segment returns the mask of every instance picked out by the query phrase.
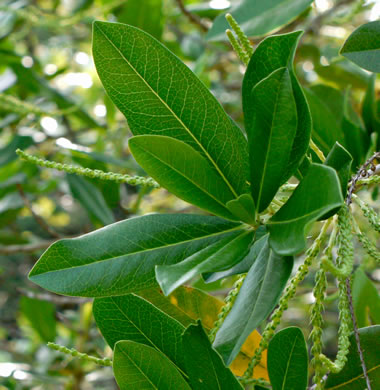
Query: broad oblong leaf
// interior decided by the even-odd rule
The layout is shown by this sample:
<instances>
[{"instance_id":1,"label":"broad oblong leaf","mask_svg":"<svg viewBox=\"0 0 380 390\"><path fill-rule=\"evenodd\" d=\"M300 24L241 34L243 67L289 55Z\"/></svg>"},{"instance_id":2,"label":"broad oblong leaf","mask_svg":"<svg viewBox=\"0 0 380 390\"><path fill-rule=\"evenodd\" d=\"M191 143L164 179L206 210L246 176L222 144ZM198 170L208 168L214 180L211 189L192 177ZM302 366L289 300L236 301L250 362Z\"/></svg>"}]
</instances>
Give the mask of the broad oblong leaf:
<instances>
[{"instance_id":1,"label":"broad oblong leaf","mask_svg":"<svg viewBox=\"0 0 380 390\"><path fill-rule=\"evenodd\" d=\"M256 49L251 58L246 71L243 82L242 93L243 108L245 125L249 141L251 136L250 131L252 121L256 111L256 107L252 104L251 95L254 87L261 81L280 68L284 67L288 68L297 112L297 129L296 134L293 140L292 149L288 163L282 179L283 183L293 174L302 160L309 146L311 131L311 118L307 102L295 75L292 64L297 44L302 34L301 30L296 32L268 37L261 42Z\"/></svg>"},{"instance_id":2,"label":"broad oblong leaf","mask_svg":"<svg viewBox=\"0 0 380 390\"><path fill-rule=\"evenodd\" d=\"M186 143L166 136L146 135L133 137L129 141L129 147L134 157L140 166L161 185L180 198L210 212L228 219L237 220L226 207L227 202L234 199L234 195L229 188L215 170L210 165L206 158Z\"/></svg>"},{"instance_id":3,"label":"broad oblong leaf","mask_svg":"<svg viewBox=\"0 0 380 390\"><path fill-rule=\"evenodd\" d=\"M248 335L259 326L268 316L276 305L290 275L293 265L293 261L292 257L283 257L276 254L269 246L267 235L264 244L255 262L249 271L244 281L239 293L233 306L216 335L213 346L216 348L228 366L239 352Z\"/></svg>"},{"instance_id":4,"label":"broad oblong leaf","mask_svg":"<svg viewBox=\"0 0 380 390\"><path fill-rule=\"evenodd\" d=\"M287 202L268 222L268 229L270 233L270 244L274 251L282 255L293 255L303 251L306 245L305 236L308 229L312 223L330 211L335 209L343 204L343 199L340 182L336 172L332 167L312 163L309 167L305 176Z\"/></svg>"},{"instance_id":5,"label":"broad oblong leaf","mask_svg":"<svg viewBox=\"0 0 380 390\"><path fill-rule=\"evenodd\" d=\"M101 297L126 294L155 286L154 267L158 264L174 264L181 261L218 241L234 234L241 229L241 225L215 217L191 215L149 215L134 218L111 225L75 239L66 239L58 241L48 248L35 265L29 275L30 280L48 290L62 294L76 296Z\"/></svg>"},{"instance_id":6,"label":"broad oblong leaf","mask_svg":"<svg viewBox=\"0 0 380 390\"><path fill-rule=\"evenodd\" d=\"M268 347L268 370L271 384L273 390L282 390L286 389L299 390L306 390L308 382L308 352L304 336L300 328L294 327L288 327L278 332L271 341Z\"/></svg>"},{"instance_id":7,"label":"broad oblong leaf","mask_svg":"<svg viewBox=\"0 0 380 390\"><path fill-rule=\"evenodd\" d=\"M187 328L182 337L185 361L190 383L193 390L241 390L242 387L229 369L225 366L221 357L212 347L206 334L199 321L198 325L191 325Z\"/></svg>"},{"instance_id":8,"label":"broad oblong leaf","mask_svg":"<svg viewBox=\"0 0 380 390\"><path fill-rule=\"evenodd\" d=\"M254 236L254 230L242 230L235 232L234 236L229 236L217 242L198 252L179 263L171 265L160 265L156 267L156 278L166 296L178 287L199 274L207 272L214 272L230 268L242 259L247 253Z\"/></svg>"},{"instance_id":9,"label":"broad oblong leaf","mask_svg":"<svg viewBox=\"0 0 380 390\"><path fill-rule=\"evenodd\" d=\"M251 185L253 198L258 212L261 212L267 208L281 185L291 157L292 148L297 129L297 113L289 71L285 68L280 68L258 83L253 89L251 95L251 104L255 109L255 113L247 131L249 135L249 145L251 172Z\"/></svg>"},{"instance_id":10,"label":"broad oblong leaf","mask_svg":"<svg viewBox=\"0 0 380 390\"><path fill-rule=\"evenodd\" d=\"M340 54L344 56L350 60L368 71L380 73L380 21L376 20L365 24L357 28L348 38L341 49Z\"/></svg>"},{"instance_id":11,"label":"broad oblong leaf","mask_svg":"<svg viewBox=\"0 0 380 390\"><path fill-rule=\"evenodd\" d=\"M241 131L228 116L214 97L193 73L174 55L155 39L139 29L127 25L95 21L93 29L93 54L96 67L100 78L111 99L126 117L133 135L161 135L175 138L186 143L202 154L210 163L236 196L247 192L248 166L248 152L247 143Z\"/></svg>"},{"instance_id":12,"label":"broad oblong leaf","mask_svg":"<svg viewBox=\"0 0 380 390\"><path fill-rule=\"evenodd\" d=\"M294 19L311 5L312 0L269 0L263 1L241 0L237 4L228 11L237 21L247 36L262 36L273 31L290 22ZM208 40L226 40L226 36L225 31L229 26L225 18L225 14L221 14L215 20L207 35Z\"/></svg>"},{"instance_id":13,"label":"broad oblong leaf","mask_svg":"<svg viewBox=\"0 0 380 390\"><path fill-rule=\"evenodd\" d=\"M354 335L355 334L351 334L350 339L350 347L345 366L340 373L336 374L330 373L327 379L325 387L328 390L333 390L337 389L342 390L362 390L367 388ZM380 325L377 325L359 329L360 344L367 370L368 376L370 380L372 389L376 389L380 388L380 356L379 352L380 348Z\"/></svg>"},{"instance_id":14,"label":"broad oblong leaf","mask_svg":"<svg viewBox=\"0 0 380 390\"><path fill-rule=\"evenodd\" d=\"M185 327L149 302L142 298L133 294L128 294L123 296L100 298L94 299L93 312L96 323L103 336L112 349L118 341L125 340L132 341L150 346L160 351L174 363L183 373L185 369L183 354L181 337Z\"/></svg>"},{"instance_id":15,"label":"broad oblong leaf","mask_svg":"<svg viewBox=\"0 0 380 390\"><path fill-rule=\"evenodd\" d=\"M150 390L164 389L167 390L191 390L189 385L169 359L159 351L149 346L131 341L119 341L115 346L113 362L113 369L116 381L121 390L139 389Z\"/></svg>"}]
</instances>

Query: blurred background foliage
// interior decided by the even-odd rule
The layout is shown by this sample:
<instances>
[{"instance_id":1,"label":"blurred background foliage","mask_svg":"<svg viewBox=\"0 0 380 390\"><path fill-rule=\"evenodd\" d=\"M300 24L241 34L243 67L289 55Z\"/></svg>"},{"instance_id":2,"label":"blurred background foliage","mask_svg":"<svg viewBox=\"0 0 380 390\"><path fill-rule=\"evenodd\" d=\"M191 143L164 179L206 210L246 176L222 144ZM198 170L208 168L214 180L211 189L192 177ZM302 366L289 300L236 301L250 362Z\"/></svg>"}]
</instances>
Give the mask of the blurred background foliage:
<instances>
[{"instance_id":1,"label":"blurred background foliage","mask_svg":"<svg viewBox=\"0 0 380 390\"><path fill-rule=\"evenodd\" d=\"M206 31L212 24L213 20L231 5L228 0L113 0L0 0L0 389L116 389L111 369L75 360L46 348L46 342L52 341L98 356L110 356L111 351L106 346L93 322L90 300L57 296L41 290L27 281L27 274L43 250L59 237L74 237L119 220L150 212L193 212L192 207L161 189L155 190L80 177L31 165L19 159L14 152L18 148L47 159L91 168L130 174L144 175L129 153L127 143L130 135L126 121L106 95L96 73L91 56L91 24L96 19L132 24L152 34L183 60L210 89L235 121L242 125L240 90L245 69L226 41L206 40ZM279 27L280 32L305 29L295 60L296 72L307 93L314 120L313 139L326 154L337 136L347 126L355 126L355 138L348 142L357 166L364 161L368 148L377 149L380 142L370 138L368 126L373 126L372 119L380 116L380 106L377 94L371 94L379 83L370 74L337 54L339 49L350 33L361 24L380 18L380 3L375 1L353 0L317 0L288 25ZM354 301L360 327L380 322L379 273L370 257L358 247L356 255L364 265L354 276ZM307 336L309 332L309 308L312 301L313 272L302 285L291 307L285 314L283 325L299 325ZM338 318L336 299L338 290L330 282L326 312L325 346L327 355L335 356ZM206 285L202 280L195 280L193 285L215 296L223 297L234 282L234 277ZM377 190L372 188L368 192L362 191L359 196L378 209ZM371 97L375 112L362 118L364 96ZM256 35L251 41L256 45L264 37ZM368 231L369 236L379 244L379 237ZM363 218L362 230L366 230Z\"/></svg>"}]
</instances>

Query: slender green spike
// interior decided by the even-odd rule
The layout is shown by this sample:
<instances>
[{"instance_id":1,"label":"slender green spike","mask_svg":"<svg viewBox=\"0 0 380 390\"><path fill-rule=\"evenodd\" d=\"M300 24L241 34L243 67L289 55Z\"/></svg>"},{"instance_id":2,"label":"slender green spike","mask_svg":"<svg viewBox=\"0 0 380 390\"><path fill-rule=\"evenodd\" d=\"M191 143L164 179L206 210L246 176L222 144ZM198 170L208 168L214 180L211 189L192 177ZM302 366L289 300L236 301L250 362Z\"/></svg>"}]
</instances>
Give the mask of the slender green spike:
<instances>
[{"instance_id":1,"label":"slender green spike","mask_svg":"<svg viewBox=\"0 0 380 390\"><path fill-rule=\"evenodd\" d=\"M227 28L226 33L228 38L234 50L242 62L246 65L248 65L249 59L246 55L236 38L232 31L228 29Z\"/></svg>"},{"instance_id":2,"label":"slender green spike","mask_svg":"<svg viewBox=\"0 0 380 390\"><path fill-rule=\"evenodd\" d=\"M240 26L231 14L227 13L226 15L226 19L232 29L236 34L241 43L246 56L248 57L248 62L253 53L253 49L249 40L245 33L242 30Z\"/></svg>"},{"instance_id":3,"label":"slender green spike","mask_svg":"<svg viewBox=\"0 0 380 390\"><path fill-rule=\"evenodd\" d=\"M357 196L355 195L353 198L354 202L358 205L369 222L375 231L379 232L380 234L380 219L374 209L361 199Z\"/></svg>"},{"instance_id":4,"label":"slender green spike","mask_svg":"<svg viewBox=\"0 0 380 390\"><path fill-rule=\"evenodd\" d=\"M75 174L86 177L112 181L119 183L126 183L133 186L140 185L144 185L156 188L160 187L158 183L151 178L146 178L138 176L132 176L124 174L120 174L111 172L106 172L99 170L93 170L88 168L84 168L77 166L66 164L64 164L38 158L36 156L30 155L23 151L17 148L16 152L22 159L30 163L43 167L55 169L66 172L71 174Z\"/></svg>"}]
</instances>

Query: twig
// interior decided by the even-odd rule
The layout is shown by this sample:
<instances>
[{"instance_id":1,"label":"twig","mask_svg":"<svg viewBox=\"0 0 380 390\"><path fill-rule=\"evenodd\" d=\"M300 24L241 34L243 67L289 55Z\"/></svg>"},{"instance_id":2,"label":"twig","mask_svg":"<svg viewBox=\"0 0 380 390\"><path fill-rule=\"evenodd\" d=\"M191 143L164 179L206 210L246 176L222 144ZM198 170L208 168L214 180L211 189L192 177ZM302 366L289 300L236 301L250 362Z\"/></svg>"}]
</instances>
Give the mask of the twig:
<instances>
[{"instance_id":1,"label":"twig","mask_svg":"<svg viewBox=\"0 0 380 390\"><path fill-rule=\"evenodd\" d=\"M53 240L49 241L41 241L37 243L32 244L20 245L12 245L4 247L0 247L0 255L8 255L18 253L30 253L38 251L47 248L55 242L57 240Z\"/></svg>"},{"instance_id":2,"label":"twig","mask_svg":"<svg viewBox=\"0 0 380 390\"><path fill-rule=\"evenodd\" d=\"M176 0L177 4L181 11L189 20L192 23L199 26L202 30L202 31L207 32L209 28L208 27L205 23L203 23L201 19L196 15L195 15L187 10L183 2L183 0Z\"/></svg>"},{"instance_id":3,"label":"twig","mask_svg":"<svg viewBox=\"0 0 380 390\"><path fill-rule=\"evenodd\" d=\"M44 219L34 212L33 208L23 189L21 184L16 184L17 187L20 195L23 200L25 205L31 213L34 218L36 221L41 227L44 230L51 236L59 239L61 236L56 232L52 229L50 227L44 220Z\"/></svg>"}]
</instances>

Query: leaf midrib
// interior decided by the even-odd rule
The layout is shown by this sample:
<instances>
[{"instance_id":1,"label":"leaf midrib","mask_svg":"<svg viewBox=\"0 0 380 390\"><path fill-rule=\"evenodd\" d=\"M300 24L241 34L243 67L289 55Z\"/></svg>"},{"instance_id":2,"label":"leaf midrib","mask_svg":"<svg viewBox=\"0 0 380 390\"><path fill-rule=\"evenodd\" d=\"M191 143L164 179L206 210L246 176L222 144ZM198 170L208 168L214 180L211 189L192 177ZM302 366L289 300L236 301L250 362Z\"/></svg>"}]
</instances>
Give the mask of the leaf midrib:
<instances>
[{"instance_id":1,"label":"leaf midrib","mask_svg":"<svg viewBox=\"0 0 380 390\"><path fill-rule=\"evenodd\" d=\"M159 100L177 120L185 130L193 139L210 161L236 198L238 197L238 195L233 187L229 182L214 160L205 148L173 110L150 85L135 68L128 60L120 50L108 37L99 26L99 24L95 23L95 28L96 26L106 39L125 61L132 70L143 82Z\"/></svg>"},{"instance_id":2,"label":"leaf midrib","mask_svg":"<svg viewBox=\"0 0 380 390\"><path fill-rule=\"evenodd\" d=\"M286 390L285 387L284 387L287 382L287 375L289 370L291 357L292 357L295 346L298 339L298 335L297 335L292 346L286 368L284 375L284 379L282 383L282 390Z\"/></svg>"},{"instance_id":3,"label":"leaf midrib","mask_svg":"<svg viewBox=\"0 0 380 390\"><path fill-rule=\"evenodd\" d=\"M139 253L143 253L157 250L183 244L186 243L216 236L235 231L243 228L243 225L238 225L236 227L218 232L199 237L194 238L173 243L161 246L159 246L142 250L139 250L121 255L99 260L93 262L70 267L53 270L42 273L36 274L30 276L38 276L42 274L47 274L49 273L62 271L70 269L88 266L106 261L116 260L123 257L128 257Z\"/></svg>"}]
</instances>

